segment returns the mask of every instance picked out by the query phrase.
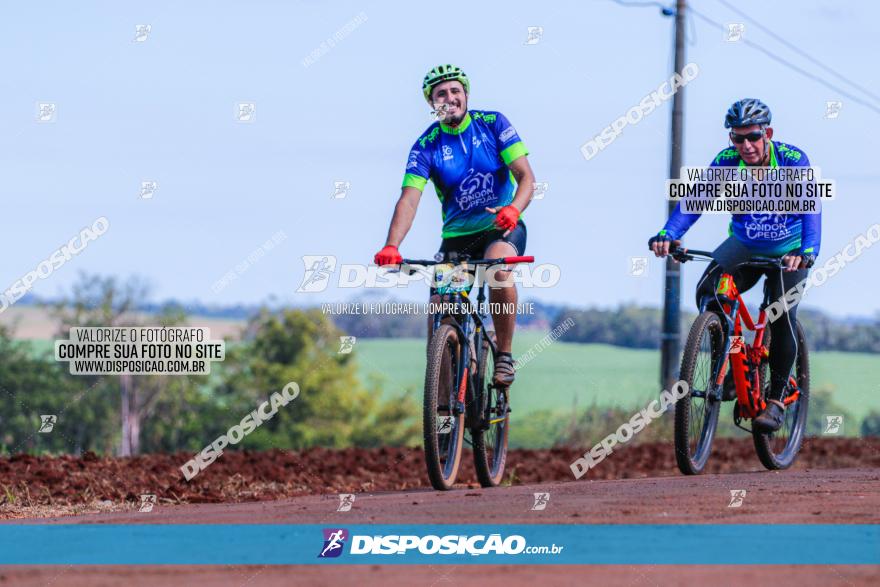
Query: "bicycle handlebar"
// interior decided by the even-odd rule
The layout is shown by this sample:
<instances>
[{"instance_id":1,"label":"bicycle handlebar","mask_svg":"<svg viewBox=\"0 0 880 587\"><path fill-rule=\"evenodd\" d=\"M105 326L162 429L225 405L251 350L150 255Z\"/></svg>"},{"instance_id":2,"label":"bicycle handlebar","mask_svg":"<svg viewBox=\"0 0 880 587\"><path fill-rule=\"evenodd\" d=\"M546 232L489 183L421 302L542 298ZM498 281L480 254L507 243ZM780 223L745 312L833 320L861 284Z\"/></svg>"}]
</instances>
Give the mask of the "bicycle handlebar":
<instances>
[{"instance_id":1,"label":"bicycle handlebar","mask_svg":"<svg viewBox=\"0 0 880 587\"><path fill-rule=\"evenodd\" d=\"M475 265L489 265L506 264L529 263L534 262L534 256L509 256L500 258L488 259L477 259L475 260L463 259L459 262L447 261L425 260L403 259L401 265L417 265L428 266L452 263Z\"/></svg>"},{"instance_id":2,"label":"bicycle handlebar","mask_svg":"<svg viewBox=\"0 0 880 587\"><path fill-rule=\"evenodd\" d=\"M684 248L676 244L677 240L672 242L670 248L670 255L677 260L682 263L693 260L700 257L710 260L714 260L712 252L708 251ZM742 265L774 268L775 269L785 267L782 263L782 257L774 257L754 256L738 265Z\"/></svg>"}]
</instances>

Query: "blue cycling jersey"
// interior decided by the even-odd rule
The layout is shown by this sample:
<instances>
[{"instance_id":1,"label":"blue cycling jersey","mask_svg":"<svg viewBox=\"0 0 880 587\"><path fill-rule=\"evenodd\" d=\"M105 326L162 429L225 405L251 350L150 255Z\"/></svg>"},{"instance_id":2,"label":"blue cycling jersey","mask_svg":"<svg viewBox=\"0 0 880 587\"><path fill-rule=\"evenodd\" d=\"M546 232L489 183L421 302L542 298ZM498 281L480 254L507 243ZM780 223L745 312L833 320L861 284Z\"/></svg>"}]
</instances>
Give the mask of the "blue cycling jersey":
<instances>
[{"instance_id":1,"label":"blue cycling jersey","mask_svg":"<svg viewBox=\"0 0 880 587\"><path fill-rule=\"evenodd\" d=\"M821 212L816 214L733 214L730 226L730 234L738 240L760 254L771 256L780 256L795 250L801 254L812 254L818 256L821 242ZM780 142L770 141L770 167L809 167L810 163L806 154L795 146ZM662 233L674 240L680 239L697 220L701 214L680 212L681 202L667 220ZM728 148L721 151L713 160L709 167L746 166L734 148Z\"/></svg>"},{"instance_id":2,"label":"blue cycling jersey","mask_svg":"<svg viewBox=\"0 0 880 587\"><path fill-rule=\"evenodd\" d=\"M495 215L486 211L485 207L502 207L512 203L515 191L515 181L507 165L528 153L515 129L502 113L490 111L470 110L459 125L454 128L439 122L432 124L415 143L410 151L402 187L414 187L422 191L429 179L433 182L442 207L443 225L442 237L447 238L481 232L493 228Z\"/></svg>"}]
</instances>

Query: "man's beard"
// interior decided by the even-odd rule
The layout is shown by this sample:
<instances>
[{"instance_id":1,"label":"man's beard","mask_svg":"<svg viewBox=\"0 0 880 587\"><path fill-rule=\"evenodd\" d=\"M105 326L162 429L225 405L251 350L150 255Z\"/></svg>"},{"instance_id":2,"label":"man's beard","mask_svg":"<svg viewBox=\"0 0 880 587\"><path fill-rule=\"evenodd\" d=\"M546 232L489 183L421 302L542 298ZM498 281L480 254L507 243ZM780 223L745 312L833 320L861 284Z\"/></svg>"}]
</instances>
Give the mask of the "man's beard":
<instances>
[{"instance_id":1,"label":"man's beard","mask_svg":"<svg viewBox=\"0 0 880 587\"><path fill-rule=\"evenodd\" d=\"M462 112L457 115L453 115L447 112L443 120L444 123L450 126L456 126L461 123L467 111L459 107L458 109Z\"/></svg>"}]
</instances>

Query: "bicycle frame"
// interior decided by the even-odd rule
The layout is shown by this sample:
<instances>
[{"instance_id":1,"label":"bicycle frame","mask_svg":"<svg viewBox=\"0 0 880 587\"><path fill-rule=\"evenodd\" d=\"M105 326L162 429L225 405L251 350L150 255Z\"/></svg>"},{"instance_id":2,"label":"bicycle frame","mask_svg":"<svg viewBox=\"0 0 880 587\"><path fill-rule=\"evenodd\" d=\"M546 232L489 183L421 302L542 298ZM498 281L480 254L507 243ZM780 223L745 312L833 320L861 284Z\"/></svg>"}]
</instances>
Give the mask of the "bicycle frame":
<instances>
[{"instance_id":1,"label":"bicycle frame","mask_svg":"<svg viewBox=\"0 0 880 587\"><path fill-rule=\"evenodd\" d=\"M765 299L760 308L757 321L753 320L730 273L722 273L715 291L715 298L721 305L722 314L726 319L723 343L724 351L712 370L716 387L720 393L729 368L734 381L740 417L751 419L757 416L766 406L761 390L761 362L769 356L769 349L764 343L764 336L768 322L766 308L769 302ZM712 258L710 252L682 249L676 258L683 262L694 259L696 255ZM782 400L786 406L798 400L799 392L795 378L790 376L789 383L794 391ZM743 335L744 329L756 332L752 345L745 343ZM700 305L701 311L705 310L710 300L704 298ZM762 263L770 259L761 259Z\"/></svg>"},{"instance_id":2,"label":"bicycle frame","mask_svg":"<svg viewBox=\"0 0 880 587\"><path fill-rule=\"evenodd\" d=\"M766 405L761 395L761 375L759 367L761 360L769 355L769 350L762 344L766 325L766 311L762 306L756 324L753 320L734 282L732 275L724 272L719 281L715 295L723 297L722 309L729 323L725 333L724 344L726 352L722 355L715 382L719 389L723 384L729 366L734 382L741 416L753 418L764 409ZM753 345L744 343L743 326L747 329L756 332Z\"/></svg>"},{"instance_id":3,"label":"bicycle frame","mask_svg":"<svg viewBox=\"0 0 880 587\"><path fill-rule=\"evenodd\" d=\"M459 362L457 375L460 382L453 414L458 415L464 412L467 387L470 377L476 377L476 373L470 373L471 346L468 342L473 334L474 340L475 363L479 364L482 359L483 347L482 340L486 341L491 348L492 353L498 351L495 342L486 334L485 320L489 317L478 310L485 304L485 284L480 284L479 289L476 308L467 292L462 292L447 294L449 303L466 308L466 312L455 314L436 312L432 315L434 332L439 328L444 318L451 317L450 324L458 331L462 358ZM472 390L479 383L474 380Z\"/></svg>"},{"instance_id":4,"label":"bicycle frame","mask_svg":"<svg viewBox=\"0 0 880 587\"><path fill-rule=\"evenodd\" d=\"M451 313L435 312L432 316L433 331L438 330L445 317L453 318L448 321L458 332L462 358L459 362L457 376L460 382L453 413L457 416L465 412L468 386L475 390L480 383L475 380L477 373L470 372L471 347L469 343L472 335L474 339L475 364L479 365L483 357L483 339L487 342L493 355L497 350L496 344L488 335L484 326L489 314L481 312L486 300L485 283L480 283L478 291L476 307L468 291L464 291L442 294L446 301L465 310L461 312ZM484 265L489 266L503 264L529 263L535 261L533 256L512 256L503 258L474 260L460 259L461 263L474 266ZM402 263L406 266L420 265L425 266L442 264L442 261L410 260L404 259ZM489 423L485 413L481 418L481 426L487 427Z\"/></svg>"}]
</instances>

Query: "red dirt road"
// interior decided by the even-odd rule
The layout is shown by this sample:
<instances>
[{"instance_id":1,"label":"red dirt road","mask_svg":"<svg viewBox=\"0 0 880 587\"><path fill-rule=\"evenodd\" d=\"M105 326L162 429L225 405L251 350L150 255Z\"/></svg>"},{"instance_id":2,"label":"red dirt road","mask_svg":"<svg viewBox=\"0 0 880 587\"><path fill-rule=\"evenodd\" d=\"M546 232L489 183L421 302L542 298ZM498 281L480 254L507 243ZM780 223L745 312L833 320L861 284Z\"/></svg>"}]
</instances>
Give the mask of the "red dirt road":
<instances>
[{"instance_id":1,"label":"red dirt road","mask_svg":"<svg viewBox=\"0 0 880 587\"><path fill-rule=\"evenodd\" d=\"M159 505L150 513L125 512L44 519L40 523L325 523L333 525L361 523L795 523L880 523L880 468L832 469L780 472L756 472L601 481L574 481L503 487L490 490L464 489L442 493L424 489L359 494L350 512L335 512L338 500L320 496L304 496L275 501L226 504ZM771 566L596 566L592 567L514 566L386 566L321 568L315 567L7 567L0 570L0 585L169 585L338 585L356 581L358 585L439 584L519 585L539 582L543 585L688 585L692 584L797 586L876 585L880 580L880 568L869 566ZM533 492L550 492L549 503L544 511L532 511ZM741 507L730 507L730 490L747 490Z\"/></svg>"}]
</instances>

